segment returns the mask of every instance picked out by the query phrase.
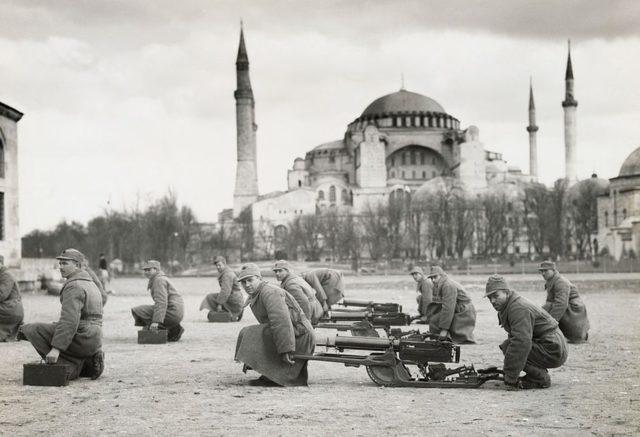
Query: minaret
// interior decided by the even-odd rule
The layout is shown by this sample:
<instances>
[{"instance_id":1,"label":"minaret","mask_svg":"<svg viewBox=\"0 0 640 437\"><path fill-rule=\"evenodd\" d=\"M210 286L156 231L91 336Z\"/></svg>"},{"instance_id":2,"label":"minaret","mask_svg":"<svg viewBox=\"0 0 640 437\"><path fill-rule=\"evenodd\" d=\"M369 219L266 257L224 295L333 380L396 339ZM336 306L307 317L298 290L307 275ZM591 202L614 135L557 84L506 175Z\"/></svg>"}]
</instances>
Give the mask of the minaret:
<instances>
[{"instance_id":1,"label":"minaret","mask_svg":"<svg viewBox=\"0 0 640 437\"><path fill-rule=\"evenodd\" d=\"M235 183L233 216L237 218L243 210L257 200L258 194L256 144L256 134L257 126L255 122L255 103L251 86L249 72L249 62L244 39L242 24L241 28L239 46L236 63L237 88L234 94L236 105L237 151L236 185Z\"/></svg>"},{"instance_id":2,"label":"minaret","mask_svg":"<svg viewBox=\"0 0 640 437\"><path fill-rule=\"evenodd\" d=\"M530 161L529 174L537 180L538 174L537 147L537 132L539 128L536 124L535 108L531 78L530 83L529 107L528 111L529 117L529 124L526 129L529 133L529 144L530 148L529 152Z\"/></svg>"},{"instance_id":3,"label":"minaret","mask_svg":"<svg viewBox=\"0 0 640 437\"><path fill-rule=\"evenodd\" d=\"M565 164L566 178L571 183L577 180L577 167L576 132L577 125L576 114L578 102L574 98L574 79L571 60L570 49L570 39L568 42L568 56L565 79L565 99L562 103L564 110L565 156Z\"/></svg>"}]
</instances>

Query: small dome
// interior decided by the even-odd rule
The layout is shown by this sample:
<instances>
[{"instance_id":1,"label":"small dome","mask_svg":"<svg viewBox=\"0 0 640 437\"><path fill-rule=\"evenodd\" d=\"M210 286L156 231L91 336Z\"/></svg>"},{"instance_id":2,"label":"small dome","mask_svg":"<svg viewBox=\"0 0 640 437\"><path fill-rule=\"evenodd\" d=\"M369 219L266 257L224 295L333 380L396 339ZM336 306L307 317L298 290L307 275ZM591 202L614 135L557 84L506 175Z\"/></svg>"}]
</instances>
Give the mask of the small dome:
<instances>
[{"instance_id":1,"label":"small dome","mask_svg":"<svg viewBox=\"0 0 640 437\"><path fill-rule=\"evenodd\" d=\"M412 203L415 207L429 203L432 196L442 191L450 191L454 193L464 195L466 191L463 183L459 179L448 176L439 176L428 181L421 185L412 195Z\"/></svg>"},{"instance_id":2,"label":"small dome","mask_svg":"<svg viewBox=\"0 0 640 437\"><path fill-rule=\"evenodd\" d=\"M610 183L607 179L600 178L594 173L590 178L582 180L571 186L569 189L568 195L573 198L573 197L577 196L580 191L583 187L593 187L594 194L597 196L600 196L606 193L609 187Z\"/></svg>"},{"instance_id":3,"label":"small dome","mask_svg":"<svg viewBox=\"0 0 640 437\"><path fill-rule=\"evenodd\" d=\"M621 167L619 174L619 177L636 175L640 175L640 147L632 152L626 159Z\"/></svg>"},{"instance_id":4,"label":"small dome","mask_svg":"<svg viewBox=\"0 0 640 437\"><path fill-rule=\"evenodd\" d=\"M386 113L421 112L429 112L446 113L444 109L439 103L432 99L423 95L402 89L400 91L386 95L375 100L365 109L361 116L378 115Z\"/></svg>"},{"instance_id":5,"label":"small dome","mask_svg":"<svg viewBox=\"0 0 640 437\"><path fill-rule=\"evenodd\" d=\"M338 140L334 141L321 144L315 147L314 147L313 151L317 151L335 149L340 149L344 148L344 141L342 140Z\"/></svg>"}]
</instances>

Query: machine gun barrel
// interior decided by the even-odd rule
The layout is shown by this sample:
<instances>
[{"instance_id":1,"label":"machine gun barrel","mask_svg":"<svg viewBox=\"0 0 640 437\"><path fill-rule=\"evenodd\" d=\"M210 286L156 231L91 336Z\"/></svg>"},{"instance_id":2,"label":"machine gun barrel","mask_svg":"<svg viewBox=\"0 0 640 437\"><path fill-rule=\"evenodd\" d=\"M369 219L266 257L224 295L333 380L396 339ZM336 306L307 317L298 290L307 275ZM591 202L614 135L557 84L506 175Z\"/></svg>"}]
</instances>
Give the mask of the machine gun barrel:
<instances>
[{"instance_id":1,"label":"machine gun barrel","mask_svg":"<svg viewBox=\"0 0 640 437\"><path fill-rule=\"evenodd\" d=\"M323 317L319 322L332 322L367 321L375 327L385 328L391 326L407 326L411 323L411 318L409 314L395 312L387 313L378 313L370 311L352 311L346 312L334 311L330 311L327 316Z\"/></svg>"},{"instance_id":2,"label":"machine gun barrel","mask_svg":"<svg viewBox=\"0 0 640 437\"><path fill-rule=\"evenodd\" d=\"M343 299L341 303L337 304L346 307L357 307L366 308L375 312L394 313L392 312L402 313L402 305L395 303L380 303L372 301L353 299Z\"/></svg>"}]
</instances>

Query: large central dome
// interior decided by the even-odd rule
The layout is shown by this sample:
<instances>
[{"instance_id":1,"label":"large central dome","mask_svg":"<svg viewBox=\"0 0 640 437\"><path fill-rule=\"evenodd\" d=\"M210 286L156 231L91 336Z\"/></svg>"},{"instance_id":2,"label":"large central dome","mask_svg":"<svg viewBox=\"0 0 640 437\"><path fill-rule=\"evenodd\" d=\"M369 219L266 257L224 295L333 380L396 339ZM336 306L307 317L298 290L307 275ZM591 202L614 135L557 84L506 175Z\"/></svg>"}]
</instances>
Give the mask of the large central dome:
<instances>
[{"instance_id":1,"label":"large central dome","mask_svg":"<svg viewBox=\"0 0 640 437\"><path fill-rule=\"evenodd\" d=\"M394 113L419 112L425 112L446 113L443 107L436 101L426 96L401 89L400 91L383 96L372 102L363 112L362 116L387 114Z\"/></svg>"}]
</instances>

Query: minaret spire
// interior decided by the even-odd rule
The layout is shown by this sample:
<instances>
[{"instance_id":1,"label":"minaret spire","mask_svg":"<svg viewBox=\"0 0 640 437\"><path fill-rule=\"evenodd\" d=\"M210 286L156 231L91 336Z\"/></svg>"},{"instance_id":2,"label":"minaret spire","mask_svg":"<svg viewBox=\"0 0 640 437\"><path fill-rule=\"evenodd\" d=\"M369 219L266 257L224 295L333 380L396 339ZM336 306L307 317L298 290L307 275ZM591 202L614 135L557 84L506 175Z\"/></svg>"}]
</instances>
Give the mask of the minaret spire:
<instances>
[{"instance_id":1,"label":"minaret spire","mask_svg":"<svg viewBox=\"0 0 640 437\"><path fill-rule=\"evenodd\" d=\"M538 174L537 151L537 132L539 128L536 124L535 106L532 85L532 79L530 76L530 82L529 105L528 111L529 119L529 124L526 129L529 133L529 143L530 151L529 149L530 167L529 174L537 180Z\"/></svg>"},{"instance_id":2,"label":"minaret spire","mask_svg":"<svg viewBox=\"0 0 640 437\"><path fill-rule=\"evenodd\" d=\"M250 81L248 56L244 39L243 24L241 20L240 25L240 35L238 51L236 62L236 71L237 87L234 95L236 102L237 157L236 180L234 195L234 207L233 211L234 217L238 217L243 210L257 200L258 196L257 167L256 134L257 126L255 122L255 102Z\"/></svg>"},{"instance_id":3,"label":"minaret spire","mask_svg":"<svg viewBox=\"0 0 640 437\"><path fill-rule=\"evenodd\" d=\"M577 154L576 141L577 119L577 109L578 103L574 96L574 78L571 57L571 47L570 40L568 40L568 50L567 63L565 77L565 98L562 104L564 111L565 155L565 176L571 183L577 181Z\"/></svg>"}]
</instances>

